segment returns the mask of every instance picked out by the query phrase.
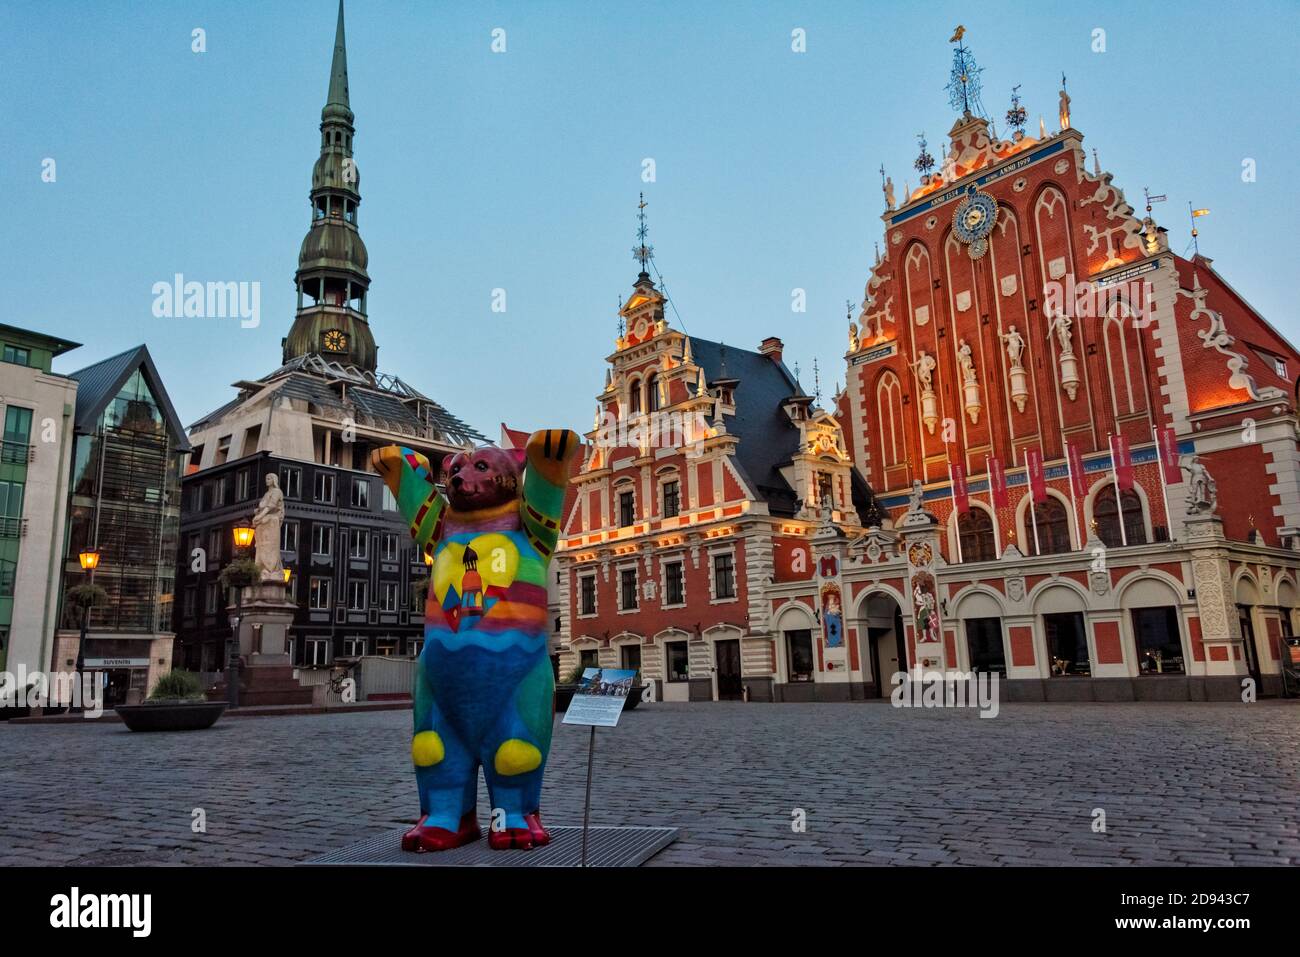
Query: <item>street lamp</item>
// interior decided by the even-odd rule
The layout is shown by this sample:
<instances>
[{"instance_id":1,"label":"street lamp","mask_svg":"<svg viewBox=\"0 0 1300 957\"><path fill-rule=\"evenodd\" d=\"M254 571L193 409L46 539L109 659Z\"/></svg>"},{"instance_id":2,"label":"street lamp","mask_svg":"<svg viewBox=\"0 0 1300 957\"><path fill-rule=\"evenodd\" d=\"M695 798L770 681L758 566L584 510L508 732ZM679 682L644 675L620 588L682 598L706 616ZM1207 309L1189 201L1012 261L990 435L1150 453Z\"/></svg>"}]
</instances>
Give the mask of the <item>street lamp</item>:
<instances>
[{"instance_id":1,"label":"street lamp","mask_svg":"<svg viewBox=\"0 0 1300 957\"><path fill-rule=\"evenodd\" d=\"M79 683L84 669L85 650L88 628L88 621L93 600L93 593L87 596L92 599L85 605L75 668L76 679ZM78 556L81 569L89 573L88 583L93 586L94 578L94 573L99 563L101 555L97 548L89 547L80 551Z\"/></svg>"},{"instance_id":2,"label":"street lamp","mask_svg":"<svg viewBox=\"0 0 1300 957\"><path fill-rule=\"evenodd\" d=\"M236 613L231 619L231 636L228 640L227 653L227 669L226 673L228 706L232 709L239 707L239 685L238 670L239 648L239 630L242 617L242 585L236 585ZM248 525L236 525L232 531L236 554L241 550L248 548L254 540L255 529Z\"/></svg>"}]
</instances>

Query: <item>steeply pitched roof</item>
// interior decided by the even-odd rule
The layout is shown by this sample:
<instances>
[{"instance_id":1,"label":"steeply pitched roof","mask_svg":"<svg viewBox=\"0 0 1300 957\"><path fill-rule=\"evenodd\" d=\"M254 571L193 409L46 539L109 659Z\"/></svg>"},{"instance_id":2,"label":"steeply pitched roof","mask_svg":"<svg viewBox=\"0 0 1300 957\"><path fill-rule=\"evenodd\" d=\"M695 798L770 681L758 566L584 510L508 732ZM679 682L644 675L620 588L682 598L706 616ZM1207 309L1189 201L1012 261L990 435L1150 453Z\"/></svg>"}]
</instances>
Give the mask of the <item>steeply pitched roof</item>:
<instances>
[{"instance_id":1,"label":"steeply pitched roof","mask_svg":"<svg viewBox=\"0 0 1300 957\"><path fill-rule=\"evenodd\" d=\"M99 417L137 369L141 370L167 425L173 442L178 449L187 451L190 447L183 428L146 346L142 344L72 373L68 376L78 382L75 425L76 431L84 433L92 432L96 429Z\"/></svg>"},{"instance_id":2,"label":"steeply pitched roof","mask_svg":"<svg viewBox=\"0 0 1300 957\"><path fill-rule=\"evenodd\" d=\"M191 431L216 422L268 385L277 394L304 401L319 409L329 409L354 418L361 424L396 433L423 436L427 425L435 430L434 441L452 445L487 443L488 439L438 403L419 392L397 377L366 372L312 354L295 358L255 383L238 383L244 391L235 399L201 418L190 426ZM338 383L346 386L346 398Z\"/></svg>"},{"instance_id":3,"label":"steeply pitched roof","mask_svg":"<svg viewBox=\"0 0 1300 957\"><path fill-rule=\"evenodd\" d=\"M742 471L773 513L792 516L797 510L795 493L778 469L789 463L799 446L799 429L784 412L782 406L787 398L804 394L797 381L784 364L766 355L691 336L692 358L704 371L709 383L722 379L738 379L734 394L736 415L724 417L728 430L740 439L736 459Z\"/></svg>"}]
</instances>

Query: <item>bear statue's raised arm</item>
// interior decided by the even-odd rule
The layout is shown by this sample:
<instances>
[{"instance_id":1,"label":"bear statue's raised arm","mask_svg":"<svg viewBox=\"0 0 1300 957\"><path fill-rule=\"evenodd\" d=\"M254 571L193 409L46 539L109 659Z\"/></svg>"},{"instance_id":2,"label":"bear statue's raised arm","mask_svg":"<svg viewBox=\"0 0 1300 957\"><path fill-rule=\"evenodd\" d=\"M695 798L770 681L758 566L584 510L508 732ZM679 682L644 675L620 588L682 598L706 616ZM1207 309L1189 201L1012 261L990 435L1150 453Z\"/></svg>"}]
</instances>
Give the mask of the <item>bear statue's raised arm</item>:
<instances>
[{"instance_id":1,"label":"bear statue's raised arm","mask_svg":"<svg viewBox=\"0 0 1300 957\"><path fill-rule=\"evenodd\" d=\"M427 457L411 449L395 445L377 449L371 453L371 465L382 478L397 502L398 511L408 523L411 535L423 553L430 554L442 535L443 524L448 503L435 484L436 476Z\"/></svg>"},{"instance_id":2,"label":"bear statue's raised arm","mask_svg":"<svg viewBox=\"0 0 1300 957\"><path fill-rule=\"evenodd\" d=\"M581 447L581 439L571 430L552 429L533 432L526 445L526 465L520 509L521 525L530 542L544 560L549 561L558 540L566 485L569 477L570 463Z\"/></svg>"}]
</instances>

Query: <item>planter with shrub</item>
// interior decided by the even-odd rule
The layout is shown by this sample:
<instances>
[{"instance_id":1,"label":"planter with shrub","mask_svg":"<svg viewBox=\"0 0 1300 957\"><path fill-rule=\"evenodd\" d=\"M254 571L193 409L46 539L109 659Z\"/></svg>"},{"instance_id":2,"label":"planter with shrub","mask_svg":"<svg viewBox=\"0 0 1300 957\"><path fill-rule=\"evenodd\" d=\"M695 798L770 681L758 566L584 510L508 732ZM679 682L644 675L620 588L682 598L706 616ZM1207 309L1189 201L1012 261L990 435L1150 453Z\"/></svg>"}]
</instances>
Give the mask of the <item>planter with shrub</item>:
<instances>
[{"instance_id":1,"label":"planter with shrub","mask_svg":"<svg viewBox=\"0 0 1300 957\"><path fill-rule=\"evenodd\" d=\"M198 677L191 672L177 669L160 678L146 701L142 704L118 706L115 710L131 731L177 731L209 729L219 718L226 708L225 702L210 702L206 700Z\"/></svg>"}]
</instances>

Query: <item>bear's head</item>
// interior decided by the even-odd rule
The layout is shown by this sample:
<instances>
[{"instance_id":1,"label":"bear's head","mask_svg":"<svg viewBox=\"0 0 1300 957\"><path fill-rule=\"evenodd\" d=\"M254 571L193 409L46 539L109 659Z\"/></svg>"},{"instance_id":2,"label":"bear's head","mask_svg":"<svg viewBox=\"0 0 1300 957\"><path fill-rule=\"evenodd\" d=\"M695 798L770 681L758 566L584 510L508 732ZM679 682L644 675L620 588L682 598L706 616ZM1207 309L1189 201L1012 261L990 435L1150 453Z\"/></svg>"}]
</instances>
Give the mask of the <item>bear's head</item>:
<instances>
[{"instance_id":1,"label":"bear's head","mask_svg":"<svg viewBox=\"0 0 1300 957\"><path fill-rule=\"evenodd\" d=\"M507 450L489 446L451 454L444 458L442 466L447 498L452 508L464 512L494 508L517 499L521 493L521 478L524 455L524 450Z\"/></svg>"}]
</instances>

